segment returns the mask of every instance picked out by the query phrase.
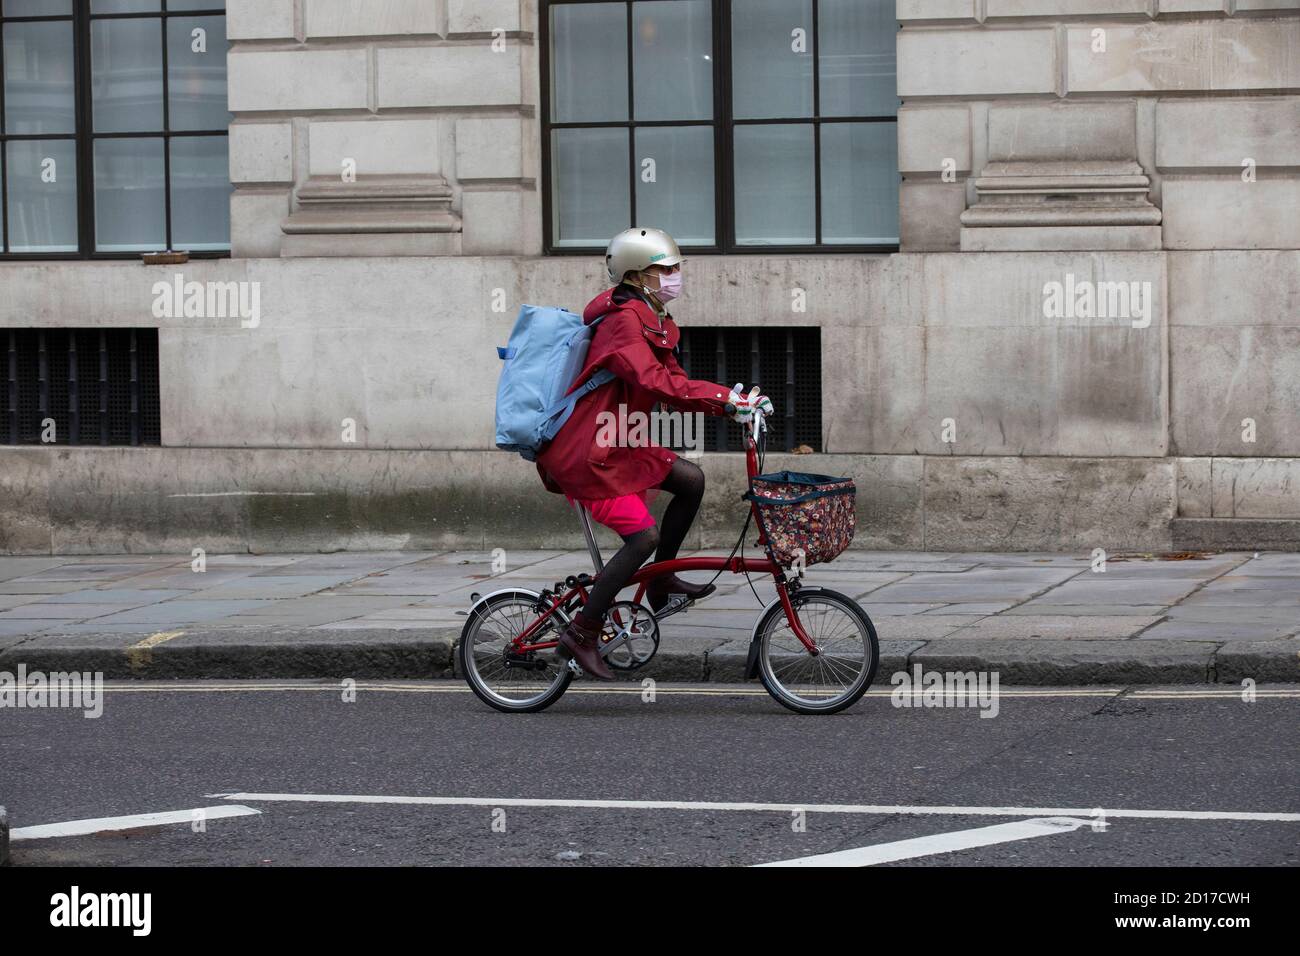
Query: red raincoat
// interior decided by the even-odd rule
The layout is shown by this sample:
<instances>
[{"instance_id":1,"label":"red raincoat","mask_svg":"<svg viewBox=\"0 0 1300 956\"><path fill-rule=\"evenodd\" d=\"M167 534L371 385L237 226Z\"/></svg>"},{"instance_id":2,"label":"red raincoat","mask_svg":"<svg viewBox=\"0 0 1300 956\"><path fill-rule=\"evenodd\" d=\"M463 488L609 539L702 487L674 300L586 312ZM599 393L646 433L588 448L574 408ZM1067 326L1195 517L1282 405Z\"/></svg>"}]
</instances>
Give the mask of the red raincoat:
<instances>
[{"instance_id":1,"label":"red raincoat","mask_svg":"<svg viewBox=\"0 0 1300 956\"><path fill-rule=\"evenodd\" d=\"M617 422L622 404L624 417L636 412L648 414L658 402L683 411L723 415L731 388L687 377L673 355L680 333L669 314L662 323L652 307L637 297L615 304L612 288L593 299L584 310L583 321L588 324L601 315L606 316L594 331L585 366L574 382L580 384L599 368L607 368L618 377L579 400L570 418L537 458L537 469L547 490L583 499L611 498L635 493L660 485L678 456L674 451L649 443L638 447L605 447L597 441L602 412L611 412Z\"/></svg>"}]
</instances>

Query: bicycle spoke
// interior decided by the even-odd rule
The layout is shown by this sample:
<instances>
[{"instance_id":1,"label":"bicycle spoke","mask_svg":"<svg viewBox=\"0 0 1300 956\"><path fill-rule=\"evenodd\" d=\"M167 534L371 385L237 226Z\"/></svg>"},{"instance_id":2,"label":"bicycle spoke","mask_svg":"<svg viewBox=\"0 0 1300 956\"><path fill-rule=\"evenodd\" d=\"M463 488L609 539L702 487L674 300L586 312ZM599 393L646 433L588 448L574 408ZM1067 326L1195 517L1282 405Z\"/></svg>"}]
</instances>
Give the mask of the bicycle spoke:
<instances>
[{"instance_id":1,"label":"bicycle spoke","mask_svg":"<svg viewBox=\"0 0 1300 956\"><path fill-rule=\"evenodd\" d=\"M872 653L868 632L859 617L843 604L843 600L819 595L811 595L795 602L795 609L804 632L817 648L818 654L810 654L783 616L773 617L769 632L762 636L766 671L776 691L799 705L825 709L860 689L870 670Z\"/></svg>"},{"instance_id":2,"label":"bicycle spoke","mask_svg":"<svg viewBox=\"0 0 1300 956\"><path fill-rule=\"evenodd\" d=\"M558 662L558 658L548 659L548 651L535 651L519 656L519 666L507 666L506 652L511 651L515 638L525 630L537 616L531 598L508 596L479 610L476 621L466 637L468 644L464 658L469 677L479 688L500 701L514 705L526 705L541 698L565 678L565 665ZM562 618L553 617L543 624L529 639L532 644L551 638Z\"/></svg>"}]
</instances>

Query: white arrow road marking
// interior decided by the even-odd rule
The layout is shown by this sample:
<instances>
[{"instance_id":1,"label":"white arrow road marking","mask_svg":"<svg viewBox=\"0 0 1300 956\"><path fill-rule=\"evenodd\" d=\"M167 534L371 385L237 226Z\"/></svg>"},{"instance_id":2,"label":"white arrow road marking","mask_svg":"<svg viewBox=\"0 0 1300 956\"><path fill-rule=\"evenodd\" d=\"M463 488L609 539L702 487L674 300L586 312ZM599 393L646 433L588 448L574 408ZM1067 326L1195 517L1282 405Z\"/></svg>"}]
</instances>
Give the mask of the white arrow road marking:
<instances>
[{"instance_id":1,"label":"white arrow road marking","mask_svg":"<svg viewBox=\"0 0 1300 956\"><path fill-rule=\"evenodd\" d=\"M446 806L532 807L708 811L840 813L874 815L916 815L1050 817L1093 816L1098 808L1078 808L862 805L618 800L366 795L262 793L241 792L230 794L205 794L209 797L248 802L286 802L425 805ZM1105 818L1133 818L1267 822L1300 822L1300 812L1252 812L1116 809L1102 808Z\"/></svg>"},{"instance_id":2,"label":"white arrow road marking","mask_svg":"<svg viewBox=\"0 0 1300 956\"><path fill-rule=\"evenodd\" d=\"M260 814L260 810L241 805L219 805L210 807L112 817L86 819L11 829L9 838L14 841L85 835L108 831L126 830L153 826L190 823L195 819L194 814L200 812L204 821L217 819Z\"/></svg>"},{"instance_id":3,"label":"white arrow road marking","mask_svg":"<svg viewBox=\"0 0 1300 956\"><path fill-rule=\"evenodd\" d=\"M757 865L764 867L861 867L925 856L946 853L1014 841L1069 832L1091 825L1097 821L1059 817L1048 817L1021 821L909 839L877 845Z\"/></svg>"}]
</instances>

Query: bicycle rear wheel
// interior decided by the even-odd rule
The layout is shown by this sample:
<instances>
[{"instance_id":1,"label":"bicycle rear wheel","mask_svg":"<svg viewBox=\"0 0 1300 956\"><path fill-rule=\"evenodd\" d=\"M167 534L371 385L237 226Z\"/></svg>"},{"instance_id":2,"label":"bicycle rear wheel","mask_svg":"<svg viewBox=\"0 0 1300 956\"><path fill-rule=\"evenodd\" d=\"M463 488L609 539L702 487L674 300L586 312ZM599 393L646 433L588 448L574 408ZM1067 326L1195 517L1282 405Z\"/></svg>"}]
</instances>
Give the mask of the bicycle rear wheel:
<instances>
[{"instance_id":1,"label":"bicycle rear wheel","mask_svg":"<svg viewBox=\"0 0 1300 956\"><path fill-rule=\"evenodd\" d=\"M759 676L767 692L786 708L802 714L829 714L843 710L859 700L873 681L880 656L875 628L862 608L849 597L825 588L802 588L790 599L804 631L821 652L811 655L794 633L779 602L772 605L762 617L755 634L759 647Z\"/></svg>"},{"instance_id":2,"label":"bicycle rear wheel","mask_svg":"<svg viewBox=\"0 0 1300 956\"><path fill-rule=\"evenodd\" d=\"M561 697L574 677L566 661L552 650L534 651L521 655L513 653L512 640L539 616L536 609L539 593L516 588L490 595L476 606L462 631L457 653L459 665L471 689L480 700L502 712L521 713L541 711ZM533 643L555 640L569 618L557 610L532 637Z\"/></svg>"}]
</instances>

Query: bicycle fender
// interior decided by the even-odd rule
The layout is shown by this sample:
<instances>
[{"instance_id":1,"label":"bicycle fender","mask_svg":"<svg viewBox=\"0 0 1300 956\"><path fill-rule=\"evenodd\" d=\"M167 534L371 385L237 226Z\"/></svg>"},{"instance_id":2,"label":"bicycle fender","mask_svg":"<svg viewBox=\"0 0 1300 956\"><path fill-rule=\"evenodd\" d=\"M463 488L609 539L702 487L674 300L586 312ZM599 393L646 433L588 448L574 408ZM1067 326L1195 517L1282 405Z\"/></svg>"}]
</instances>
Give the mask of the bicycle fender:
<instances>
[{"instance_id":1,"label":"bicycle fender","mask_svg":"<svg viewBox=\"0 0 1300 956\"><path fill-rule=\"evenodd\" d=\"M495 590L487 594L484 594L475 599L466 613L468 617L472 617L479 607L492 598L505 593L515 593L524 594L535 599L540 597L540 593L529 588L517 587L508 587Z\"/></svg>"},{"instance_id":2,"label":"bicycle fender","mask_svg":"<svg viewBox=\"0 0 1300 956\"><path fill-rule=\"evenodd\" d=\"M747 660L744 673L745 680L752 680L758 678L760 666L759 658L760 652L760 640L756 635L752 640L748 651Z\"/></svg>"}]
</instances>

